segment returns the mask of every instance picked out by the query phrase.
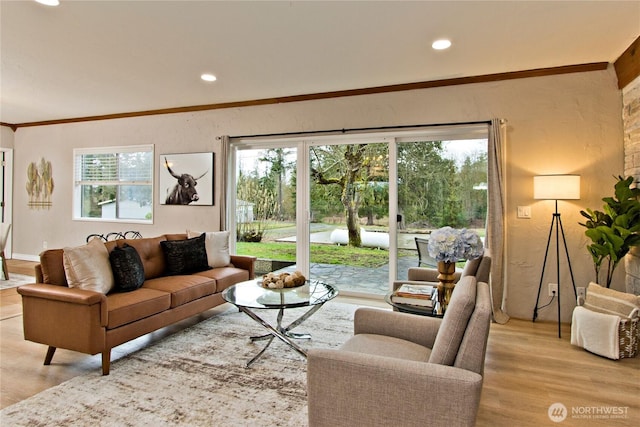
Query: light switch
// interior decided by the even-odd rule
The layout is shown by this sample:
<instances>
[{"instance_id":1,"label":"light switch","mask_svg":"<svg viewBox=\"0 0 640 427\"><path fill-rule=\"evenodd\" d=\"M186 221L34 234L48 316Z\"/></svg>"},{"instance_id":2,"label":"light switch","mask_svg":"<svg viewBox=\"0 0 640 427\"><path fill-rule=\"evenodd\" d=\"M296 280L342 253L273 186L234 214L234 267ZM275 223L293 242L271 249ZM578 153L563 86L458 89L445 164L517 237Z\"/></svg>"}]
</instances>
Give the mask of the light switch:
<instances>
[{"instance_id":1,"label":"light switch","mask_svg":"<svg viewBox=\"0 0 640 427\"><path fill-rule=\"evenodd\" d=\"M518 206L517 209L517 217L519 218L523 218L530 219L531 217L531 207L529 206Z\"/></svg>"}]
</instances>

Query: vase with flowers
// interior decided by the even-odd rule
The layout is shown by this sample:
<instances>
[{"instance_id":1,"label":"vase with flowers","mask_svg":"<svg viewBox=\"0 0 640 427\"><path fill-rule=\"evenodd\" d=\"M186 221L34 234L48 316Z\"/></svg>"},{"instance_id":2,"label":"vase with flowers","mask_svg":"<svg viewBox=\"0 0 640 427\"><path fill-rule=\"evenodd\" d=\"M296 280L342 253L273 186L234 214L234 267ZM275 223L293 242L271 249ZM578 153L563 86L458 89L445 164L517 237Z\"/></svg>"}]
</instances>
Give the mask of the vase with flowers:
<instances>
[{"instance_id":1,"label":"vase with flowers","mask_svg":"<svg viewBox=\"0 0 640 427\"><path fill-rule=\"evenodd\" d=\"M481 256L484 252L483 243L476 231L465 229L456 229L447 226L436 230L431 233L429 238L428 249L429 255L438 262L438 307L438 311L445 312L449 302L455 285L455 265L458 261L475 259Z\"/></svg>"}]
</instances>

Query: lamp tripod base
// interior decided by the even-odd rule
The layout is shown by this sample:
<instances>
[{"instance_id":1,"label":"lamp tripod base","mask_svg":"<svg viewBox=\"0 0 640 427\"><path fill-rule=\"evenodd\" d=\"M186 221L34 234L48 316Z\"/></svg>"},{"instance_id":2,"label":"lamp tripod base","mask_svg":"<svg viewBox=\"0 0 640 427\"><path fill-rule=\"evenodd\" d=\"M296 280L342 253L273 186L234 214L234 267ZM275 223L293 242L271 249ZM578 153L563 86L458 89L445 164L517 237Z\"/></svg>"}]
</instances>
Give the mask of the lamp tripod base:
<instances>
[{"instance_id":1,"label":"lamp tripod base","mask_svg":"<svg viewBox=\"0 0 640 427\"><path fill-rule=\"evenodd\" d=\"M575 298L577 298L577 293L571 264L570 260L560 213L558 213L557 204L557 199L555 213L553 213L549 231L545 254L537 295L536 304L533 311L532 321L535 322L538 316L538 310L550 304L556 298L557 311L558 333L558 338L561 338L561 301L560 296L561 292L560 281L560 234L562 237L562 242L564 247L574 292ZM556 254L557 288L557 293L547 305L539 308L540 293L541 293L551 240L555 228Z\"/></svg>"}]
</instances>

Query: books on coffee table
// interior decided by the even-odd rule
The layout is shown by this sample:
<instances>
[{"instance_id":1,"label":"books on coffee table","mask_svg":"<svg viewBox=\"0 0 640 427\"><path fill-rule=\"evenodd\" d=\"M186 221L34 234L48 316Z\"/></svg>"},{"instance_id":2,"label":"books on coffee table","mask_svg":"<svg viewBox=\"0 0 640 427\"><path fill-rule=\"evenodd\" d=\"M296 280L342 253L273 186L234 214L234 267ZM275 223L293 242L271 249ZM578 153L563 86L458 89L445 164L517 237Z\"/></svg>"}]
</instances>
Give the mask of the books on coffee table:
<instances>
[{"instance_id":1,"label":"books on coffee table","mask_svg":"<svg viewBox=\"0 0 640 427\"><path fill-rule=\"evenodd\" d=\"M414 305L428 307L433 307L434 294L437 290L436 286L427 285L407 284L403 284L391 295L391 300L397 303Z\"/></svg>"}]
</instances>

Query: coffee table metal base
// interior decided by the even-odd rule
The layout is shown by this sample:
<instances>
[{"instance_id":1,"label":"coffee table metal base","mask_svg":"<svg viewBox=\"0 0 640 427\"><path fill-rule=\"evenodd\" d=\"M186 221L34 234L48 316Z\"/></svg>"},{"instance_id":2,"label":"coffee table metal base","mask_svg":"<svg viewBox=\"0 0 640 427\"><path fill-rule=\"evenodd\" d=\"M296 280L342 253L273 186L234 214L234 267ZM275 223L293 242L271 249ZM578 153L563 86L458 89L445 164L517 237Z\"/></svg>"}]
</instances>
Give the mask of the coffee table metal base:
<instances>
[{"instance_id":1,"label":"coffee table metal base","mask_svg":"<svg viewBox=\"0 0 640 427\"><path fill-rule=\"evenodd\" d=\"M248 368L263 355L272 342L274 338L278 338L305 358L307 357L307 352L294 342L291 339L311 339L311 335L294 333L290 331L302 323L322 307L323 303L313 306L300 317L285 327L281 326L284 313L284 308L280 308L277 317L277 323L275 327L271 325L260 317L253 311L246 307L239 306L238 309L246 314L255 321L263 326L270 333L263 335L250 337L252 342L264 340L268 340L263 349L249 361L247 362L246 367Z\"/></svg>"}]
</instances>

